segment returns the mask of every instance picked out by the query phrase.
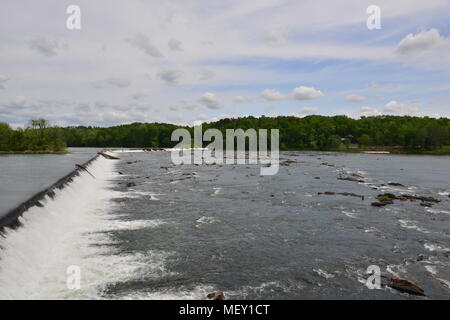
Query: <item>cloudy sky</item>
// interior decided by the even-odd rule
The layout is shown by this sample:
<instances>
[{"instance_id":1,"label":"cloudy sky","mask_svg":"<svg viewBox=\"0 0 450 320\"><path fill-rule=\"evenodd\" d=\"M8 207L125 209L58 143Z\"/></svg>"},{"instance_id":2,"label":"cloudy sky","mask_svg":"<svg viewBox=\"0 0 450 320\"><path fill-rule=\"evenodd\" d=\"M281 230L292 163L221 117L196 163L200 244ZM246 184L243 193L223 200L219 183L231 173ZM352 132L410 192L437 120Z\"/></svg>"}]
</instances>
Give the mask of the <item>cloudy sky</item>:
<instances>
[{"instance_id":1,"label":"cloudy sky","mask_svg":"<svg viewBox=\"0 0 450 320\"><path fill-rule=\"evenodd\" d=\"M382 114L450 116L450 0L348 0L344 1L306 0L103 0L39 0L0 0L0 121L5 121L16 127L26 124L32 118L43 117L58 125L88 125L105 126L140 121L191 124L196 120L208 121L224 117L322 114L327 115L343 114L354 117ZM66 9L71 3L81 7L81 30L68 30ZM381 10L381 30L369 30L366 25L368 5L377 4Z\"/></svg>"}]
</instances>

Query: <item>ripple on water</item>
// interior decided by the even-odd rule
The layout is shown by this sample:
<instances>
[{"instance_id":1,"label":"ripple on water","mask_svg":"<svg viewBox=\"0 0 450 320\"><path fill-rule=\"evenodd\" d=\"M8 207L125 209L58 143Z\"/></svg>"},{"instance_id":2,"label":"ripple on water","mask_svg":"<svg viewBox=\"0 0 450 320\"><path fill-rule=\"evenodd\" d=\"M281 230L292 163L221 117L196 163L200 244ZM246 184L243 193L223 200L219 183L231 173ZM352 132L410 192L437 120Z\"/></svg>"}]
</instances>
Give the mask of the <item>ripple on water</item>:
<instances>
[{"instance_id":1,"label":"ripple on water","mask_svg":"<svg viewBox=\"0 0 450 320\"><path fill-rule=\"evenodd\" d=\"M199 228L203 226L204 225L209 224L218 223L221 221L218 219L213 217L207 216L203 216L196 220L197 224L194 226L197 228Z\"/></svg>"}]
</instances>

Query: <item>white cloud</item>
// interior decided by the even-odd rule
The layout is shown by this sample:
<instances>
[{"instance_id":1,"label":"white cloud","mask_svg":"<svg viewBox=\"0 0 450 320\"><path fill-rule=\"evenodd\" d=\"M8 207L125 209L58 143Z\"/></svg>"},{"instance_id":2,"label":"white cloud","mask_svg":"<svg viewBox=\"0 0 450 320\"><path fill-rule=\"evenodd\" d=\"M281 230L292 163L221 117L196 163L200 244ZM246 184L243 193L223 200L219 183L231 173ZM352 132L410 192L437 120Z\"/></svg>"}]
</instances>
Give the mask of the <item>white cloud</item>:
<instances>
[{"instance_id":1,"label":"white cloud","mask_svg":"<svg viewBox=\"0 0 450 320\"><path fill-rule=\"evenodd\" d=\"M399 115L421 116L422 116L425 114L420 110L420 106L418 102L413 102L401 103L394 100L393 100L389 102L384 106L383 112L390 114Z\"/></svg>"},{"instance_id":2,"label":"white cloud","mask_svg":"<svg viewBox=\"0 0 450 320\"><path fill-rule=\"evenodd\" d=\"M219 5L206 6L200 0L163 2L134 0L118 2L104 15L104 4L98 1L86 2L84 10L90 14L88 32L70 32L62 38L57 17L59 9L49 0L30 3L29 11L41 21L35 24L32 19L23 19L23 10L17 1L5 2L2 12L8 16L2 23L3 39L0 52L0 73L12 79L0 84L8 89L0 98L0 104L10 103L11 97L23 94L29 98L26 108L37 105L29 101L47 98L64 99L75 105L82 103L90 104L92 112L84 115L83 124L98 123L96 112L105 113L105 118L120 118L111 106L150 101L150 97L140 100L131 94L138 92L151 92L151 103L155 106L149 120L166 119L170 106L177 105L182 112L181 99L192 100L207 91L219 93L223 104L234 101L233 112L242 116L242 106L248 114L259 115L267 104L273 105L274 116L286 110L288 103L280 103L276 100L294 100L292 88L307 84L321 90L328 96L320 99L319 111L337 113L335 102L346 97L338 93L360 86L369 80L378 82L380 86L375 93L366 88L360 91L346 92L363 94L368 100L376 93L386 97L398 97L405 101L416 99L424 101L430 98L430 91L448 98L448 89L435 89L445 83L450 64L445 46L449 37L447 30L443 27L440 34L425 30L426 38L434 35L438 43L421 40L420 30L402 42L407 33L401 30L416 30L417 26L445 26L446 21L443 9L448 9L448 0L400 0L396 1L380 0L384 18L394 23L389 32L373 33L370 42L357 41L368 31L357 27L365 24L365 6L357 0L351 0L347 6L324 0L311 1L265 0L222 0ZM127 88L120 90L104 81L109 76L126 77L132 84ZM157 72L166 69L179 69L183 71L181 79L163 75L159 79ZM51 117L66 117L68 124L72 118L64 106L52 109ZM260 104L236 105L241 99L232 99L237 95L259 99ZM448 116L448 104L426 108ZM269 96L268 102L257 96L265 88L274 89ZM20 123L22 115L16 112L12 123ZM315 97L301 92L296 98L304 99ZM183 88L162 85L182 82ZM202 111L211 116L217 113L202 107ZM381 99L373 107L383 112L383 105L379 106ZM147 80L143 73L150 73L154 79ZM209 70L217 74L211 82L212 74L201 69ZM357 113L366 102L354 107ZM351 38L347 37L349 28L353 29ZM386 92L382 87L394 88ZM6 119L0 111L0 120ZM197 105L204 105L195 99ZM189 114L193 116L201 111Z\"/></svg>"},{"instance_id":3,"label":"white cloud","mask_svg":"<svg viewBox=\"0 0 450 320\"><path fill-rule=\"evenodd\" d=\"M135 93L134 93L130 95L133 99L138 100L139 100L144 97L148 96L149 95L143 92L137 92Z\"/></svg>"},{"instance_id":4,"label":"white cloud","mask_svg":"<svg viewBox=\"0 0 450 320\"><path fill-rule=\"evenodd\" d=\"M220 107L220 102L218 97L216 94L208 92L205 92L201 97L199 100L200 102L208 108L211 109L219 109Z\"/></svg>"},{"instance_id":5,"label":"white cloud","mask_svg":"<svg viewBox=\"0 0 450 320\"><path fill-rule=\"evenodd\" d=\"M135 47L143 52L148 55L152 57L158 58L163 57L163 54L152 44L147 36L140 33L138 33L132 38L127 39L128 42L134 47Z\"/></svg>"},{"instance_id":6,"label":"white cloud","mask_svg":"<svg viewBox=\"0 0 450 320\"><path fill-rule=\"evenodd\" d=\"M288 97L284 94L276 90L270 89L266 89L261 92L261 96L265 99L271 101L283 100L287 98Z\"/></svg>"},{"instance_id":7,"label":"white cloud","mask_svg":"<svg viewBox=\"0 0 450 320\"><path fill-rule=\"evenodd\" d=\"M107 83L120 88L124 88L130 86L131 82L130 80L123 78L111 77L111 78L104 79Z\"/></svg>"},{"instance_id":8,"label":"white cloud","mask_svg":"<svg viewBox=\"0 0 450 320\"><path fill-rule=\"evenodd\" d=\"M241 96L236 96L233 98L233 102L238 103L245 103L250 102L253 100L250 98L245 96L239 95Z\"/></svg>"},{"instance_id":9,"label":"white cloud","mask_svg":"<svg viewBox=\"0 0 450 320\"><path fill-rule=\"evenodd\" d=\"M446 39L440 36L439 31L435 29L431 29L427 31L424 30L415 35L409 34L404 38L400 41L397 47L397 51L401 54L411 55L419 53L430 49L437 46L446 41Z\"/></svg>"},{"instance_id":10,"label":"white cloud","mask_svg":"<svg viewBox=\"0 0 450 320\"><path fill-rule=\"evenodd\" d=\"M381 113L378 109L368 106L364 106L360 108L359 112L360 116L370 117L371 116L376 116L381 115Z\"/></svg>"},{"instance_id":11,"label":"white cloud","mask_svg":"<svg viewBox=\"0 0 450 320\"><path fill-rule=\"evenodd\" d=\"M321 97L325 95L321 91L311 87L310 87L301 86L296 88L292 91L292 95L293 99L300 100L305 100L316 99Z\"/></svg>"},{"instance_id":12,"label":"white cloud","mask_svg":"<svg viewBox=\"0 0 450 320\"><path fill-rule=\"evenodd\" d=\"M19 106L19 105L23 105L25 104L27 100L25 96L16 96L13 101L13 104Z\"/></svg>"},{"instance_id":13,"label":"white cloud","mask_svg":"<svg viewBox=\"0 0 450 320\"><path fill-rule=\"evenodd\" d=\"M175 39L171 39L170 41L169 39L168 45L169 49L173 51L183 51L183 50L181 46L181 41Z\"/></svg>"},{"instance_id":14,"label":"white cloud","mask_svg":"<svg viewBox=\"0 0 450 320\"><path fill-rule=\"evenodd\" d=\"M118 111L124 111L122 112L128 111L133 108L132 107L131 105L114 105L113 104L112 109Z\"/></svg>"},{"instance_id":15,"label":"white cloud","mask_svg":"<svg viewBox=\"0 0 450 320\"><path fill-rule=\"evenodd\" d=\"M211 117L205 114L200 114L193 120L203 123L215 122L226 118L233 118L232 116L227 114L223 114L218 116Z\"/></svg>"},{"instance_id":16,"label":"white cloud","mask_svg":"<svg viewBox=\"0 0 450 320\"><path fill-rule=\"evenodd\" d=\"M213 79L215 76L215 72L211 70L205 69L201 69L199 72L200 76L200 80L204 81Z\"/></svg>"},{"instance_id":17,"label":"white cloud","mask_svg":"<svg viewBox=\"0 0 450 320\"><path fill-rule=\"evenodd\" d=\"M0 89L5 89L5 88L4 84L11 79L9 79L9 78L3 75L0 75Z\"/></svg>"},{"instance_id":18,"label":"white cloud","mask_svg":"<svg viewBox=\"0 0 450 320\"><path fill-rule=\"evenodd\" d=\"M74 112L79 113L86 113L91 112L91 107L87 104L78 104L78 105L74 107Z\"/></svg>"},{"instance_id":19,"label":"white cloud","mask_svg":"<svg viewBox=\"0 0 450 320\"><path fill-rule=\"evenodd\" d=\"M266 89L261 92L261 97L267 100L272 101L292 99L293 100L310 100L319 98L325 95L321 91L312 87L300 86L295 88L294 88L291 94L285 94L279 91L271 89Z\"/></svg>"},{"instance_id":20,"label":"white cloud","mask_svg":"<svg viewBox=\"0 0 450 320\"><path fill-rule=\"evenodd\" d=\"M205 121L209 119L210 117L207 115L203 113L201 114L199 114L196 118L195 120Z\"/></svg>"},{"instance_id":21,"label":"white cloud","mask_svg":"<svg viewBox=\"0 0 450 320\"><path fill-rule=\"evenodd\" d=\"M266 30L264 34L264 39L267 44L274 47L278 47L286 45L287 41L284 32L279 28L271 27L267 29Z\"/></svg>"},{"instance_id":22,"label":"white cloud","mask_svg":"<svg viewBox=\"0 0 450 320\"><path fill-rule=\"evenodd\" d=\"M356 103L360 103L365 101L367 99L364 96L356 94L353 94L346 96L346 100L350 102Z\"/></svg>"},{"instance_id":23,"label":"white cloud","mask_svg":"<svg viewBox=\"0 0 450 320\"><path fill-rule=\"evenodd\" d=\"M39 38L41 39L36 39L31 41L29 44L31 49L35 50L39 53L48 57L56 56L57 55L57 51L59 47L59 44L57 40L48 40L44 38Z\"/></svg>"},{"instance_id":24,"label":"white cloud","mask_svg":"<svg viewBox=\"0 0 450 320\"><path fill-rule=\"evenodd\" d=\"M181 70L177 69L167 69L159 72L158 72L157 76L168 85L175 85L179 84L179 81L183 74L183 72Z\"/></svg>"},{"instance_id":25,"label":"white cloud","mask_svg":"<svg viewBox=\"0 0 450 320\"><path fill-rule=\"evenodd\" d=\"M199 105L198 104L186 101L185 102L184 100L180 102L180 107L187 110L193 110L199 107Z\"/></svg>"},{"instance_id":26,"label":"white cloud","mask_svg":"<svg viewBox=\"0 0 450 320\"><path fill-rule=\"evenodd\" d=\"M104 87L104 82L100 80L101 81L95 81L91 82L91 84L94 88L99 89Z\"/></svg>"},{"instance_id":27,"label":"white cloud","mask_svg":"<svg viewBox=\"0 0 450 320\"><path fill-rule=\"evenodd\" d=\"M301 117L303 117L316 114L318 110L316 107L304 107L300 109L299 112L294 114L294 116Z\"/></svg>"}]
</instances>

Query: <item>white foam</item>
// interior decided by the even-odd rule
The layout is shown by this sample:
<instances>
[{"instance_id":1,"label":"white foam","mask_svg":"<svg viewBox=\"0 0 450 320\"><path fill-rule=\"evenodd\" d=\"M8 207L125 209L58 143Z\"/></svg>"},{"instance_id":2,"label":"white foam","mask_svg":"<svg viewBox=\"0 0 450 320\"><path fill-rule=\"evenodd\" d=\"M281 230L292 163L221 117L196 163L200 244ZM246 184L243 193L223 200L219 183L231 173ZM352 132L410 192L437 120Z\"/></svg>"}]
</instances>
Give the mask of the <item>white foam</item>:
<instances>
[{"instance_id":1,"label":"white foam","mask_svg":"<svg viewBox=\"0 0 450 320\"><path fill-rule=\"evenodd\" d=\"M441 283L447 287L447 289L450 289L450 281L447 280L442 278L437 278Z\"/></svg>"},{"instance_id":2,"label":"white foam","mask_svg":"<svg viewBox=\"0 0 450 320\"><path fill-rule=\"evenodd\" d=\"M130 198L134 198L149 197L150 200L156 201L160 200L157 196L163 195L161 194L150 192L139 191L132 189L130 191L126 192L125 191L121 197Z\"/></svg>"},{"instance_id":3,"label":"white foam","mask_svg":"<svg viewBox=\"0 0 450 320\"><path fill-rule=\"evenodd\" d=\"M432 208L427 208L426 211L430 213L437 214L450 214L450 211L445 210L441 210Z\"/></svg>"},{"instance_id":4,"label":"white foam","mask_svg":"<svg viewBox=\"0 0 450 320\"><path fill-rule=\"evenodd\" d=\"M88 170L94 175L95 179L85 172L75 177L71 183L61 190L55 190L55 198L47 198L42 201L43 207L31 207L20 219L22 226L14 230L6 230L4 238L0 238L0 299L93 299L102 298L102 291L108 283L125 281L142 276L162 276L168 273L164 267L166 259L170 253L158 251L152 251L129 254L120 254L114 245L118 243L106 231L153 226L159 222L151 221L118 222L112 219L111 211L115 204L110 200L118 194L110 189L112 181L114 161L100 157L88 166ZM67 268L72 265L79 266L81 273L81 288L77 290L67 289Z\"/></svg>"},{"instance_id":5,"label":"white foam","mask_svg":"<svg viewBox=\"0 0 450 320\"><path fill-rule=\"evenodd\" d=\"M358 218L359 212L353 210L351 211L344 211L343 209L342 213L344 213L347 217L355 219L356 218Z\"/></svg>"},{"instance_id":6,"label":"white foam","mask_svg":"<svg viewBox=\"0 0 450 320\"><path fill-rule=\"evenodd\" d=\"M312 270L320 276L328 280L328 279L333 278L334 278L334 275L326 272L326 271L323 270L319 268L318 269L314 269Z\"/></svg>"},{"instance_id":7,"label":"white foam","mask_svg":"<svg viewBox=\"0 0 450 320\"><path fill-rule=\"evenodd\" d=\"M303 289L304 287L300 282L292 283L289 285L282 284L280 281L271 281L267 282L264 282L258 285L252 286L244 286L236 290L232 291L228 291L224 292L227 298L227 294L233 298L242 299L254 299L264 294L281 291L284 292L291 291L297 292Z\"/></svg>"},{"instance_id":8,"label":"white foam","mask_svg":"<svg viewBox=\"0 0 450 320\"><path fill-rule=\"evenodd\" d=\"M440 252L445 252L450 251L450 248L441 247L441 246L434 244L429 243L425 243L424 246L426 249L433 252L433 251Z\"/></svg>"},{"instance_id":9,"label":"white foam","mask_svg":"<svg viewBox=\"0 0 450 320\"><path fill-rule=\"evenodd\" d=\"M436 275L437 274L437 270L435 266L430 265L426 265L425 268L427 271L433 275Z\"/></svg>"},{"instance_id":10,"label":"white foam","mask_svg":"<svg viewBox=\"0 0 450 320\"><path fill-rule=\"evenodd\" d=\"M118 150L114 150L115 153L138 153L147 152L142 149L122 149Z\"/></svg>"},{"instance_id":11,"label":"white foam","mask_svg":"<svg viewBox=\"0 0 450 320\"><path fill-rule=\"evenodd\" d=\"M158 227L166 223L165 221L158 219L155 219L151 220L128 220L130 221L122 220L111 220L108 224L104 229L103 231L124 230L134 230L146 228L153 228Z\"/></svg>"},{"instance_id":12,"label":"white foam","mask_svg":"<svg viewBox=\"0 0 450 320\"><path fill-rule=\"evenodd\" d=\"M158 291L143 291L131 293L124 296L116 296L113 298L128 300L199 300L204 298L210 293L217 291L213 286L207 285L198 285L193 288L181 287L176 288L164 289L158 288ZM227 299L227 295L225 292L225 296Z\"/></svg>"},{"instance_id":13,"label":"white foam","mask_svg":"<svg viewBox=\"0 0 450 320\"><path fill-rule=\"evenodd\" d=\"M424 233L430 233L430 232L423 228L422 228L417 225L417 221L409 220L404 220L400 219L399 221L400 225L402 228L411 229Z\"/></svg>"},{"instance_id":14,"label":"white foam","mask_svg":"<svg viewBox=\"0 0 450 320\"><path fill-rule=\"evenodd\" d=\"M199 223L195 226L198 228L200 228L202 225L207 224L217 223L221 221L213 217L203 216L195 221Z\"/></svg>"},{"instance_id":15,"label":"white foam","mask_svg":"<svg viewBox=\"0 0 450 320\"><path fill-rule=\"evenodd\" d=\"M387 271L396 277L400 277L400 274L405 274L406 272L406 270L405 265L400 264L396 265L395 265L391 264L393 265L388 265L386 268ZM406 262L405 264L407 264Z\"/></svg>"}]
</instances>

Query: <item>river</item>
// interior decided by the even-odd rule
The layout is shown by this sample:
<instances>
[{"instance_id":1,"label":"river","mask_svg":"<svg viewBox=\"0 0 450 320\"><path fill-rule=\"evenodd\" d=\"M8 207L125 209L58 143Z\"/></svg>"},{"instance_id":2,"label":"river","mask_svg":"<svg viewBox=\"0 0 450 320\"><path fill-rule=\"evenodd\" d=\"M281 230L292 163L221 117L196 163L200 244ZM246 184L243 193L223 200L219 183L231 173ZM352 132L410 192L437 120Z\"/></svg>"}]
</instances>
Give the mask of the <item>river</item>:
<instances>
[{"instance_id":1,"label":"river","mask_svg":"<svg viewBox=\"0 0 450 320\"><path fill-rule=\"evenodd\" d=\"M216 290L223 290L227 299L447 299L450 295L450 157L352 154L316 152L280 152L280 172L273 176L260 176L260 165L171 165L170 152L116 152L121 160L97 159L87 168L95 178L84 172L53 198L44 200L43 206L29 209L23 216L23 226L15 230L8 230L0 242L0 298L87 299L199 299ZM383 275L403 277L417 282L425 291L426 297L412 296L387 287L370 290L366 285L366 269L372 265L378 266ZM421 206L419 201L396 201L384 207L371 206L378 194L385 192L433 197L441 201L430 207ZM68 266L76 266L80 271L80 289L69 289L67 285ZM58 167L58 157L45 162L45 168ZM360 197L319 193L323 192L352 193L364 196L364 200ZM15 203L18 195L1 195L2 202L11 197ZM356 181L338 180L339 177L358 177ZM3 188L7 187L6 181L3 174L0 179ZM18 177L22 174L10 166Z\"/></svg>"}]
</instances>

